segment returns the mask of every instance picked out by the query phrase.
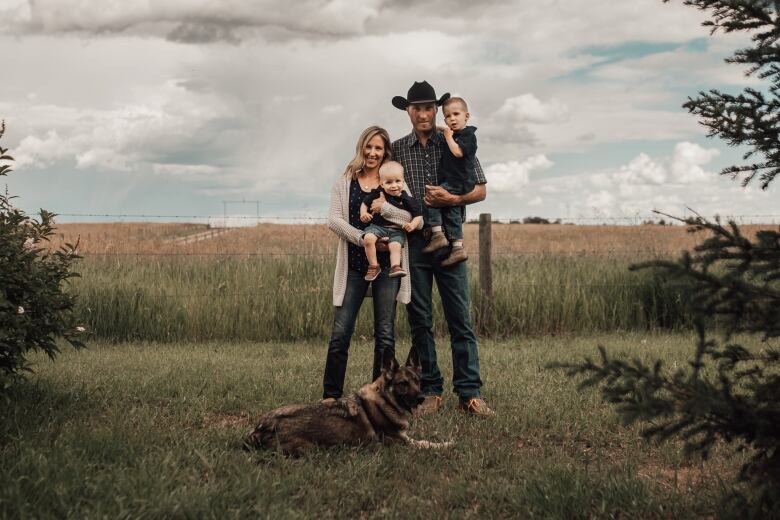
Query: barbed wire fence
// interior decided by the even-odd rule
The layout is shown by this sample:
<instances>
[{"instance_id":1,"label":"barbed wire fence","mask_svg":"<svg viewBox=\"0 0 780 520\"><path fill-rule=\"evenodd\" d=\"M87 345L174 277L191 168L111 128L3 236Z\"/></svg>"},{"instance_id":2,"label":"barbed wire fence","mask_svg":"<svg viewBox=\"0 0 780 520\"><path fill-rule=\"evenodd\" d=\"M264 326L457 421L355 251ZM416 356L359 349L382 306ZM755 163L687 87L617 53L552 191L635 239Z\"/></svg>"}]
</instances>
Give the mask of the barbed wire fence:
<instances>
[{"instance_id":1,"label":"barbed wire fence","mask_svg":"<svg viewBox=\"0 0 780 520\"><path fill-rule=\"evenodd\" d=\"M86 244L84 256L100 258L123 257L149 258L182 257L199 258L203 257L282 258L303 257L325 259L334 257L335 249L323 245L329 241L336 245L330 233L325 228L327 217L316 215L300 216L259 215L259 211L254 215L227 215L116 213L85 212L81 213L59 213L56 218L64 224L87 225L87 230L81 230L80 240ZM611 246L601 241L595 241L586 247L566 247L564 251L557 251L552 247L508 247L500 243L494 248L494 227L536 224L538 230L543 225L572 226L606 226L606 234L630 231L629 226L656 226L674 224L667 218L654 214L613 217L602 216L569 218L559 217L495 217L484 212L467 223L478 226L478 247L470 246L469 255L474 258L479 276L479 289L484 301L491 301L493 283L492 270L496 261L530 255L550 254L581 255L638 255L652 251L652 246L647 244L643 247ZM265 250L254 243L223 245L217 250L197 246L197 242L210 241L230 231L267 225L291 225L297 225L275 232L282 236L300 235L300 243L288 250ZM742 225L750 224L773 225L780 221L780 214L720 215L722 221L734 221ZM165 244L165 247L150 247L148 235L142 225L188 224L193 228L173 230L169 235L154 235L153 239ZM105 250L89 247L93 237L89 230L92 225L120 225L110 230L95 231L95 240L113 240L118 242ZM316 233L311 231L312 224L320 227L319 233L326 233L327 237L308 248L307 241L314 240ZM121 224L140 224L134 236L122 235ZM64 241L66 232L59 232L59 238ZM676 222L678 230L682 223ZM294 243L288 240L287 247ZM704 218L714 219L715 215Z\"/></svg>"},{"instance_id":2,"label":"barbed wire fence","mask_svg":"<svg viewBox=\"0 0 780 520\"><path fill-rule=\"evenodd\" d=\"M51 247L80 240L79 253L85 260L84 294L106 313L92 316L92 326L108 328L113 316L146 312L147 307L156 309L160 317L146 317L122 333L133 334L156 323L166 332L181 316L170 309L207 309L215 302L243 317L269 302L288 301L279 307L286 318L303 320L299 328L308 330L328 317L337 240L327 226L328 218L320 215L214 215L80 212L56 214L58 226ZM667 241L676 240L675 256L692 243L683 224L672 224L658 215L637 215L626 217L545 218L550 225L538 223L539 219L499 217L483 214L466 225L474 320L483 332L514 329L512 311L515 299L507 306L507 282L513 294L591 294L594 303L617 300L625 294L636 295L647 293L647 281L626 276L599 276L605 267L619 269L654 254L671 254ZM742 225L776 226L780 221L780 214L722 215L721 221L733 220ZM549 269L556 270L553 276L527 277L524 269ZM554 323L557 318L549 317L539 323ZM279 327L276 320L268 320L267 326ZM203 260L203 265L192 271L193 265ZM498 283L494 297L494 275ZM307 272L302 285L300 273ZM241 263L255 258L258 263Z\"/></svg>"}]
</instances>

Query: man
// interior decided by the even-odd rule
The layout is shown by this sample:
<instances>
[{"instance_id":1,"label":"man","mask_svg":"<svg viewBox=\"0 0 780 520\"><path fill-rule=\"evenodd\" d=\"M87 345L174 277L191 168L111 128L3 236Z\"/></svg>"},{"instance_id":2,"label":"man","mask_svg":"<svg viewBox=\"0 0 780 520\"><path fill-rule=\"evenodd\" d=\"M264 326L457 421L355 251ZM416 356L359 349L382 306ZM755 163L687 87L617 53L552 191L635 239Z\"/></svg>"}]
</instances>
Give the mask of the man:
<instances>
[{"instance_id":1,"label":"man","mask_svg":"<svg viewBox=\"0 0 780 520\"><path fill-rule=\"evenodd\" d=\"M437 284L450 334L453 363L453 391L459 395L458 409L479 416L491 416L495 414L480 396L481 384L477 344L470 318L470 300L467 264L463 262L450 267L441 267L439 262L449 254L447 248L428 254L421 253L426 241L422 233L412 233L409 237L410 272L412 288L411 302L407 306L413 346L417 348L423 369L421 384L425 400L418 409L420 413L432 413L442 407L443 379L437 363L433 326L432 297L433 280ZM414 83L405 98L396 95L391 102L396 108L406 111L412 124L412 133L392 143L392 158L403 165L406 182L414 197L429 206L458 206L483 201L486 195L485 178L479 162L475 164L477 183L473 191L460 195L453 195L438 186L438 168L445 141L435 126L438 107L450 97L448 93L437 99L433 87L425 81ZM387 211L380 200L372 204L372 211Z\"/></svg>"}]
</instances>

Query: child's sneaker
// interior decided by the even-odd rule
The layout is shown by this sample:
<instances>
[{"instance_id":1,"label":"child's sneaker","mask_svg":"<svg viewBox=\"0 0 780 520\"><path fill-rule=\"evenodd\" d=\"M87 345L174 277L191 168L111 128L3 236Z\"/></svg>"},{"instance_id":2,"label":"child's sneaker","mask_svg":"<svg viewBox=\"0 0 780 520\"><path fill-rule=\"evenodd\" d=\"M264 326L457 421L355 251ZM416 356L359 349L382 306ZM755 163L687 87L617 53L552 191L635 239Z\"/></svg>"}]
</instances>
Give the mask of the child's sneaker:
<instances>
[{"instance_id":1,"label":"child's sneaker","mask_svg":"<svg viewBox=\"0 0 780 520\"><path fill-rule=\"evenodd\" d=\"M381 269L379 265L373 266L369 265L365 276L364 277L364 281L373 281L380 275Z\"/></svg>"},{"instance_id":2,"label":"child's sneaker","mask_svg":"<svg viewBox=\"0 0 780 520\"><path fill-rule=\"evenodd\" d=\"M467 260L468 257L463 247L461 246L454 246L451 251L449 256L441 262L441 267L448 267Z\"/></svg>"},{"instance_id":3,"label":"child's sneaker","mask_svg":"<svg viewBox=\"0 0 780 520\"><path fill-rule=\"evenodd\" d=\"M434 231L431 236L431 240L422 250L423 253L430 253L442 248L446 247L449 243L443 232L439 231Z\"/></svg>"},{"instance_id":4,"label":"child's sneaker","mask_svg":"<svg viewBox=\"0 0 780 520\"><path fill-rule=\"evenodd\" d=\"M407 276L408 273L402 269L403 268L399 265L395 265L391 266L390 271L388 275L389 278L402 277Z\"/></svg>"}]
</instances>

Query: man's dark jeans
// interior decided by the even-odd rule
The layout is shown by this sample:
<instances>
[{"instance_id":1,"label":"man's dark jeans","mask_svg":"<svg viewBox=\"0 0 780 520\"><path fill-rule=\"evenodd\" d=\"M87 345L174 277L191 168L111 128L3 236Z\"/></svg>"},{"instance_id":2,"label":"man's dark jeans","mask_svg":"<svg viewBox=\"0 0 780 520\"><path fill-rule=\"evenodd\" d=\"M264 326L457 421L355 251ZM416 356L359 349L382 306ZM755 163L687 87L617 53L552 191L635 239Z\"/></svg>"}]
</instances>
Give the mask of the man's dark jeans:
<instances>
[{"instance_id":1,"label":"man's dark jeans","mask_svg":"<svg viewBox=\"0 0 780 520\"><path fill-rule=\"evenodd\" d=\"M470 317L470 301L467 265L463 262L443 269L438 263L448 254L447 248L430 254L423 254L421 250L427 242L422 233L409 234L410 271L412 294L407 309L413 344L418 350L422 366L422 392L426 395L439 395L443 393L443 379L437 363L433 324L432 287L435 279L442 301L443 309L450 333L453 362L453 390L463 399L479 396L481 384L477 344Z\"/></svg>"},{"instance_id":2,"label":"man's dark jeans","mask_svg":"<svg viewBox=\"0 0 780 520\"><path fill-rule=\"evenodd\" d=\"M324 389L323 398L338 398L342 396L350 343L359 311L368 288L371 283L374 315L374 328L375 344L372 382L380 375L383 352L388 349L394 353L395 349L394 327L396 312L396 299L400 285L400 278L388 278L388 270L383 270L377 279L369 283L363 279L364 273L349 269L344 299L341 307L334 307L334 323L328 349L323 383Z\"/></svg>"}]
</instances>

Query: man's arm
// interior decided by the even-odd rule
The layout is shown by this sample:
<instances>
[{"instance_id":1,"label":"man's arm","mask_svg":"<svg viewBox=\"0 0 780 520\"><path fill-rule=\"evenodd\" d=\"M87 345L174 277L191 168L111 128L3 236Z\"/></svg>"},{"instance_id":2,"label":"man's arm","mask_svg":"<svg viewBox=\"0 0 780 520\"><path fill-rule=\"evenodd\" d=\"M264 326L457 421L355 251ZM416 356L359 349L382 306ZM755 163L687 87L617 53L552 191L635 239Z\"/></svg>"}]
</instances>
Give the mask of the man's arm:
<instances>
[{"instance_id":1,"label":"man's arm","mask_svg":"<svg viewBox=\"0 0 780 520\"><path fill-rule=\"evenodd\" d=\"M471 192L461 195L455 195L450 193L440 186L425 185L425 195L424 200L427 205L433 207L458 206L467 205L483 201L486 197L487 193L486 184L476 184L474 188Z\"/></svg>"},{"instance_id":2,"label":"man's arm","mask_svg":"<svg viewBox=\"0 0 780 520\"><path fill-rule=\"evenodd\" d=\"M486 186L486 179L478 157L474 156L475 179L476 183L474 188L471 192L461 195L455 195L438 186L426 185L425 190L424 202L429 206L433 207L454 206L459 206L471 204L482 201L486 198L487 193ZM473 142L469 142L469 148L472 144L475 152L476 148L476 140L472 139Z\"/></svg>"}]
</instances>

